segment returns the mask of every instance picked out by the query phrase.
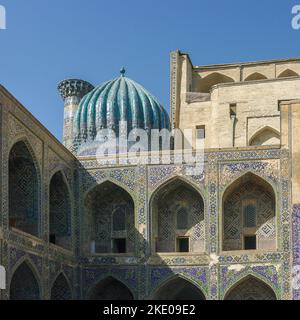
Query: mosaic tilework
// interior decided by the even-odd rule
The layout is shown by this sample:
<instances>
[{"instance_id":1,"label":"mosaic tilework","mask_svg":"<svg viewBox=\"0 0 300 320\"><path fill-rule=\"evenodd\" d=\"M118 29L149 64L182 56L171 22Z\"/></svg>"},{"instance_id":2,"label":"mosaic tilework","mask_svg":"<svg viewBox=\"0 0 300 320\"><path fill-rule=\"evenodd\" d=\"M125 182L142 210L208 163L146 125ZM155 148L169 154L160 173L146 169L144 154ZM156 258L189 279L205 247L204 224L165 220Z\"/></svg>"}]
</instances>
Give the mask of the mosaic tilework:
<instances>
[{"instance_id":1,"label":"mosaic tilework","mask_svg":"<svg viewBox=\"0 0 300 320\"><path fill-rule=\"evenodd\" d=\"M133 300L133 295L129 289L125 284L118 280L112 277L108 277L99 282L91 291L87 297L87 299L96 300Z\"/></svg>"},{"instance_id":2,"label":"mosaic tilework","mask_svg":"<svg viewBox=\"0 0 300 320\"><path fill-rule=\"evenodd\" d=\"M82 172L82 179L81 192L85 192L107 180L111 180L112 182L116 181L117 183L123 185L126 190L131 191L135 191L136 186L135 183L135 178L136 172L135 168L125 168L122 170L118 169L114 170L115 169L109 170L93 170L86 172Z\"/></svg>"},{"instance_id":3,"label":"mosaic tilework","mask_svg":"<svg viewBox=\"0 0 300 320\"><path fill-rule=\"evenodd\" d=\"M300 205L296 204L293 208L293 266L297 268L297 270L299 269L300 263ZM300 290L294 289L293 292L293 298L296 300L300 300ZM293 273L294 277L298 277L299 279L299 271L295 271ZM295 281L295 284L300 284Z\"/></svg>"},{"instance_id":4,"label":"mosaic tilework","mask_svg":"<svg viewBox=\"0 0 300 320\"><path fill-rule=\"evenodd\" d=\"M220 187L225 187L231 181L235 180L246 172L251 172L256 173L268 180L273 181L276 185L278 178L277 180L279 169L279 160L266 160L264 161L240 162L228 163L224 163L220 164L220 172L222 176L222 180L220 182Z\"/></svg>"},{"instance_id":5,"label":"mosaic tilework","mask_svg":"<svg viewBox=\"0 0 300 320\"><path fill-rule=\"evenodd\" d=\"M38 182L39 180L37 171L34 162L26 145L24 142L20 141L14 145L10 152L9 163L9 207L10 213L9 217L11 226L20 230L36 236L39 234L39 216L38 205L39 187Z\"/></svg>"},{"instance_id":6,"label":"mosaic tilework","mask_svg":"<svg viewBox=\"0 0 300 320\"><path fill-rule=\"evenodd\" d=\"M190 239L190 252L201 252L205 250L205 233L204 210L204 204L202 198L195 190L188 188L184 185L179 184L176 188L168 191L164 190L160 191L161 198L158 198L156 214L153 219L157 220L157 248L158 252L176 252L176 237L178 236L189 235ZM187 213L187 226L182 230L177 226L178 222L178 212L184 209Z\"/></svg>"},{"instance_id":7,"label":"mosaic tilework","mask_svg":"<svg viewBox=\"0 0 300 320\"><path fill-rule=\"evenodd\" d=\"M38 282L34 274L27 263L22 263L15 272L12 278L10 285L10 300L40 300L40 291Z\"/></svg>"},{"instance_id":8,"label":"mosaic tilework","mask_svg":"<svg viewBox=\"0 0 300 320\"><path fill-rule=\"evenodd\" d=\"M171 105L170 109L171 121L171 127L174 128L175 126L176 109L177 95L177 87L178 67L178 55L179 57L178 51L175 51L171 52L171 64L170 69L171 67Z\"/></svg>"},{"instance_id":9,"label":"mosaic tilework","mask_svg":"<svg viewBox=\"0 0 300 320\"><path fill-rule=\"evenodd\" d=\"M225 300L239 300L237 301L246 300L276 300L276 296L271 288L270 289L267 285L253 277L248 277L250 278L246 279L239 284L232 290L226 295Z\"/></svg>"},{"instance_id":10,"label":"mosaic tilework","mask_svg":"<svg viewBox=\"0 0 300 320\"><path fill-rule=\"evenodd\" d=\"M232 266L221 266L220 269L221 282L220 285L220 291L221 299L223 299L229 289L234 287L234 284L238 283L241 280L250 275L254 276L256 278L261 280L267 284L273 289L277 296L277 298L280 298L280 275L278 271L278 266L274 265L238 265L234 267Z\"/></svg>"},{"instance_id":11,"label":"mosaic tilework","mask_svg":"<svg viewBox=\"0 0 300 320\"><path fill-rule=\"evenodd\" d=\"M50 184L50 195L49 199L50 203L50 234L55 236L55 242L60 245L66 248L70 248L71 226L71 209L69 192L64 180L63 176L61 172L57 172L52 178Z\"/></svg>"},{"instance_id":12,"label":"mosaic tilework","mask_svg":"<svg viewBox=\"0 0 300 320\"><path fill-rule=\"evenodd\" d=\"M106 182L92 190L88 195L86 201L87 214L89 217L89 224L92 228L90 230L90 241L95 241L97 253L109 253L113 252L112 243L112 238L126 238L126 245L127 249L126 252L134 253L135 241L134 207L134 204L129 194L122 189L109 182ZM120 210L125 214L125 221L123 230L115 230L113 227L113 215Z\"/></svg>"},{"instance_id":13,"label":"mosaic tilework","mask_svg":"<svg viewBox=\"0 0 300 320\"><path fill-rule=\"evenodd\" d=\"M150 218L149 213L147 209L148 205L147 200L148 202L147 186L146 182L147 176L147 168L143 165L138 165L137 184L137 204L136 208L137 214L137 220L136 218L138 224L137 229L137 240L138 244L136 246L137 250L137 254L143 262L146 256L148 256L150 249L148 238L149 238L149 232L148 227L150 223ZM144 294L141 292L145 292L145 282L140 283L140 294Z\"/></svg>"},{"instance_id":14,"label":"mosaic tilework","mask_svg":"<svg viewBox=\"0 0 300 320\"><path fill-rule=\"evenodd\" d=\"M208 209L209 219L208 230L207 234L209 235L210 239L208 243L207 249L211 254L216 255L219 253L219 246L218 239L219 235L218 230L219 221L218 206L218 188L217 190L218 182L218 163L213 155L208 155L208 164L206 168L208 172L207 176L208 180ZM219 273L218 266L215 262L210 265L210 299L217 300L219 296L218 292L219 282Z\"/></svg>"},{"instance_id":15,"label":"mosaic tilework","mask_svg":"<svg viewBox=\"0 0 300 320\"><path fill-rule=\"evenodd\" d=\"M227 195L224 205L224 235L223 250L243 250L243 237L242 239L244 225L243 216L243 201L255 201L255 205L257 208L257 216L254 222L254 225L256 230L257 244L258 248L270 249L274 249L276 245L275 204L275 196L270 192L259 185L255 184L255 178L254 181L249 180L242 184L237 186L237 188L231 194Z\"/></svg>"},{"instance_id":16,"label":"mosaic tilework","mask_svg":"<svg viewBox=\"0 0 300 320\"><path fill-rule=\"evenodd\" d=\"M168 267L169 268L163 267L156 267L150 268L149 273L150 279L149 296L151 296L155 290L161 286L164 283L169 280L174 278L174 276L180 276L196 284L201 290L206 297L208 293L209 273L207 267L194 267L190 267L180 268L181 267L176 268Z\"/></svg>"},{"instance_id":17,"label":"mosaic tilework","mask_svg":"<svg viewBox=\"0 0 300 320\"><path fill-rule=\"evenodd\" d=\"M72 299L72 294L67 280L63 274L60 274L55 281L51 289L51 300L68 300Z\"/></svg>"},{"instance_id":18,"label":"mosaic tilework","mask_svg":"<svg viewBox=\"0 0 300 320\"><path fill-rule=\"evenodd\" d=\"M83 297L86 298L96 285L103 280L109 277L112 277L120 281L126 285L133 295L135 297L139 296L137 290L138 286L137 269L135 268L128 268L120 266L116 268L99 268L95 269L91 268L83 270L83 278L84 284L83 289L84 287Z\"/></svg>"},{"instance_id":19,"label":"mosaic tilework","mask_svg":"<svg viewBox=\"0 0 300 320\"><path fill-rule=\"evenodd\" d=\"M1 225L3 228L3 233L5 240L2 247L2 263L6 269L12 271L8 273L8 284L12 277L12 273L23 261L28 260L39 275L40 296L46 299L49 298L49 288L48 284L49 274L48 255L53 255L53 259L62 259L67 263L74 263L74 258L71 253L56 251L55 248L49 248L48 240L49 238L49 227L48 218L49 206L48 202L49 178L52 174L48 173L53 165L52 160L48 161L48 145L61 158L56 160L57 168L64 168L68 182L70 169L65 166L74 166L74 160L56 141L51 139L48 132L43 129L26 111L15 102L6 102L4 107L1 111L3 122L1 140L2 138L2 148L1 148L3 163L1 168L2 172L2 194L3 198L2 205ZM8 160L11 149L19 142L23 142L26 146L34 164L37 174L38 185L37 196L35 200L35 205L39 213L39 238L23 233L12 231L8 228L9 216L9 201L8 203L9 179ZM9 299L9 290L2 291L2 299ZM75 183L71 182L72 187Z\"/></svg>"},{"instance_id":20,"label":"mosaic tilework","mask_svg":"<svg viewBox=\"0 0 300 320\"><path fill-rule=\"evenodd\" d=\"M2 155L4 160L2 168L3 189L2 216L3 233L6 240L3 244L3 263L8 270L12 270L26 259L32 262L41 279L51 279L40 283L43 298L50 298L51 286L59 273L63 271L74 289L74 297L85 297L85 293L104 277L115 276L131 290L136 298L144 298L176 273L181 273L184 278L201 287L209 299L222 299L225 293L243 277L252 275L268 284L281 299L291 299L291 241L290 237L291 223L290 185L288 172L289 166L289 155L286 151L277 149L221 152L211 152L206 155L205 175L197 177L186 177L185 166L167 165L120 167L103 168L94 160L82 160L80 165L56 143L20 109L9 105L3 112L3 132L10 132L8 138L4 134ZM223 253L220 247L220 228L222 221L222 192L240 176L251 172L263 178L276 189L278 251L247 253L249 252ZM151 234L148 232L151 197L160 187L178 176L202 193L206 207L205 212L208 218L206 226L206 253L195 256L183 256L173 255L161 257L151 256L148 249ZM85 229L80 218L84 213L82 204L86 192L108 180L117 184L129 192L135 203L135 225L138 236L136 240L138 249L133 256L128 257L108 256L98 256L92 257L83 255L80 239ZM8 155L11 148L19 139L24 139L31 147L30 152L38 169L43 168L43 174L40 178L41 197L38 204L39 212L43 212L40 226L42 235L41 239L11 232L8 228ZM75 246L80 257L75 257L73 251L65 251L47 243L48 235L49 202L47 197L49 192L49 181L54 173L60 170L64 173L73 197L72 202L76 215L72 227L76 235ZM85 270L82 275L83 283L78 266L79 261L92 274L87 278ZM153 277L151 269L165 269ZM194 270L206 269L204 278ZM72 166L79 169L80 173L76 178L76 170L72 171ZM12 120L7 119L10 112L17 116L10 116ZM295 261L298 249L294 248ZM51 261L56 261L52 271ZM8 294L4 291L3 295L7 300ZM239 269L241 264L245 269Z\"/></svg>"},{"instance_id":21,"label":"mosaic tilework","mask_svg":"<svg viewBox=\"0 0 300 320\"><path fill-rule=\"evenodd\" d=\"M35 135L26 127L15 117L11 114L8 114L7 129L7 137L8 149L12 149L11 148L16 142L27 139L26 140L28 144L29 142L31 149L32 147L32 154L37 155L41 155L43 150L43 148L42 141L37 137L39 136ZM35 159L38 168L41 168L42 164L42 160L41 156L36 156Z\"/></svg>"},{"instance_id":22,"label":"mosaic tilework","mask_svg":"<svg viewBox=\"0 0 300 320\"><path fill-rule=\"evenodd\" d=\"M180 165L182 166L168 165L161 165L159 166L150 166L149 169L149 189L150 193L152 192L159 186L163 183L169 180L171 180L171 178L181 177L185 180L195 184L198 188L203 187L205 176L204 178L204 173L201 173L201 174L197 176L193 175L186 175L186 167L188 166Z\"/></svg>"},{"instance_id":23,"label":"mosaic tilework","mask_svg":"<svg viewBox=\"0 0 300 320\"><path fill-rule=\"evenodd\" d=\"M292 239L291 237L292 223L291 216L292 208L289 199L289 195L291 194L291 190L289 170L289 158L286 149L282 154L280 162L280 180L281 184L280 197L280 209L278 216L277 223L281 225L281 228L278 229L279 234L278 238L280 242L280 247L283 251L282 270L281 277L282 275L282 299L291 299L291 291L292 293L291 285L292 281L291 276L291 252L292 248L291 243Z\"/></svg>"}]
</instances>

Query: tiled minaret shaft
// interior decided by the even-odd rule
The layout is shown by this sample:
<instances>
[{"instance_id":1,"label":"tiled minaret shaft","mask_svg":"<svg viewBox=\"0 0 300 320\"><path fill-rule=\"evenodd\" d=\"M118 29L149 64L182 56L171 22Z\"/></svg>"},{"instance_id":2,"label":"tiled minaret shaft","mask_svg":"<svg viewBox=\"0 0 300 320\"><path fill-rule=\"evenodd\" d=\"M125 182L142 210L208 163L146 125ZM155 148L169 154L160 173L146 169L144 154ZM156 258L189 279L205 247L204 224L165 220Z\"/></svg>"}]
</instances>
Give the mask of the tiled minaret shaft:
<instances>
[{"instance_id":1,"label":"tiled minaret shaft","mask_svg":"<svg viewBox=\"0 0 300 320\"><path fill-rule=\"evenodd\" d=\"M58 89L64 101L64 119L63 138L63 142L66 147L72 152L74 148L73 143L75 137L73 135L73 121L77 110L81 100L87 93L94 89L94 86L87 82L83 80L77 79L69 79L59 82Z\"/></svg>"}]
</instances>

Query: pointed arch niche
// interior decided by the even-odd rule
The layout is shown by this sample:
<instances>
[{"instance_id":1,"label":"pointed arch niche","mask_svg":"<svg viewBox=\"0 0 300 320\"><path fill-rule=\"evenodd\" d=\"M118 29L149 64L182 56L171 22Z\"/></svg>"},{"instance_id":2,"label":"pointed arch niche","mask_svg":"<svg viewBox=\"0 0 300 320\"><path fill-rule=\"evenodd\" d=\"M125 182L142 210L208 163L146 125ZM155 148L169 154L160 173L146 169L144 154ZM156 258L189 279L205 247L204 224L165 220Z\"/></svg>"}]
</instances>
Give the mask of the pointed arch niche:
<instances>
[{"instance_id":1,"label":"pointed arch niche","mask_svg":"<svg viewBox=\"0 0 300 320\"><path fill-rule=\"evenodd\" d=\"M252 173L247 173L235 181L228 187L223 196L223 244L222 242L223 251L240 250L255 250L259 249L268 250L272 250L276 249L276 197L273 188L268 182Z\"/></svg>"},{"instance_id":2,"label":"pointed arch niche","mask_svg":"<svg viewBox=\"0 0 300 320\"><path fill-rule=\"evenodd\" d=\"M205 237L204 200L198 191L191 185L180 178L176 178L171 180L156 190L150 202L151 210L151 241L152 253L169 253L173 252L198 253L205 251Z\"/></svg>"},{"instance_id":3,"label":"pointed arch niche","mask_svg":"<svg viewBox=\"0 0 300 320\"><path fill-rule=\"evenodd\" d=\"M39 282L31 265L25 260L15 271L13 274L10 285L10 300L40 300L40 291Z\"/></svg>"},{"instance_id":4,"label":"pointed arch niche","mask_svg":"<svg viewBox=\"0 0 300 320\"><path fill-rule=\"evenodd\" d=\"M210 93L211 90L213 86L218 84L225 83L233 83L234 81L234 79L221 73L217 72L214 72L199 80L199 92L204 93Z\"/></svg>"},{"instance_id":5,"label":"pointed arch niche","mask_svg":"<svg viewBox=\"0 0 300 320\"><path fill-rule=\"evenodd\" d=\"M132 293L128 287L122 282L113 277L110 276L102 280L97 284L95 286L91 291L87 298L90 300L133 300L134 298Z\"/></svg>"},{"instance_id":6,"label":"pointed arch niche","mask_svg":"<svg viewBox=\"0 0 300 320\"><path fill-rule=\"evenodd\" d=\"M51 290L51 300L71 300L72 298L72 292L69 284L68 281L63 273L60 273L53 284Z\"/></svg>"},{"instance_id":7,"label":"pointed arch niche","mask_svg":"<svg viewBox=\"0 0 300 320\"><path fill-rule=\"evenodd\" d=\"M134 202L130 194L125 190L119 186L109 181L107 181L93 188L87 195L85 199L85 207L88 219L87 223L89 232L87 241L90 246L91 253L97 253L101 254L108 253L122 254L129 253L134 253L135 239L136 232L135 227Z\"/></svg>"},{"instance_id":8,"label":"pointed arch niche","mask_svg":"<svg viewBox=\"0 0 300 320\"><path fill-rule=\"evenodd\" d=\"M244 81L253 81L262 80L266 80L267 78L266 76L258 72L254 72L256 73L253 73L246 77Z\"/></svg>"},{"instance_id":9,"label":"pointed arch niche","mask_svg":"<svg viewBox=\"0 0 300 320\"><path fill-rule=\"evenodd\" d=\"M199 288L194 284L186 279L180 276L176 276L162 284L155 292L152 298L154 300L184 300L188 301L193 300L206 300L205 296L200 288Z\"/></svg>"},{"instance_id":10,"label":"pointed arch niche","mask_svg":"<svg viewBox=\"0 0 300 320\"><path fill-rule=\"evenodd\" d=\"M300 75L294 71L290 69L287 69L285 70L278 75L278 78L296 77Z\"/></svg>"},{"instance_id":11,"label":"pointed arch niche","mask_svg":"<svg viewBox=\"0 0 300 320\"><path fill-rule=\"evenodd\" d=\"M66 249L71 249L71 202L69 190L64 178L63 174L59 171L52 176L50 183L50 187L49 196L50 202L49 206L50 210L50 242Z\"/></svg>"},{"instance_id":12,"label":"pointed arch niche","mask_svg":"<svg viewBox=\"0 0 300 320\"><path fill-rule=\"evenodd\" d=\"M18 141L12 148L9 155L9 226L34 236L39 236L39 177L38 170L34 161L32 154L28 148L27 144L23 141Z\"/></svg>"},{"instance_id":13,"label":"pointed arch niche","mask_svg":"<svg viewBox=\"0 0 300 320\"><path fill-rule=\"evenodd\" d=\"M250 146L255 146L274 145L280 145L280 133L275 129L271 127L267 126L265 126L259 130L250 138L249 143Z\"/></svg>"},{"instance_id":14,"label":"pointed arch niche","mask_svg":"<svg viewBox=\"0 0 300 320\"><path fill-rule=\"evenodd\" d=\"M243 279L236 284L229 290L224 299L225 300L241 300L239 301L246 300L277 300L275 293L271 287L261 280L251 275Z\"/></svg>"}]
</instances>

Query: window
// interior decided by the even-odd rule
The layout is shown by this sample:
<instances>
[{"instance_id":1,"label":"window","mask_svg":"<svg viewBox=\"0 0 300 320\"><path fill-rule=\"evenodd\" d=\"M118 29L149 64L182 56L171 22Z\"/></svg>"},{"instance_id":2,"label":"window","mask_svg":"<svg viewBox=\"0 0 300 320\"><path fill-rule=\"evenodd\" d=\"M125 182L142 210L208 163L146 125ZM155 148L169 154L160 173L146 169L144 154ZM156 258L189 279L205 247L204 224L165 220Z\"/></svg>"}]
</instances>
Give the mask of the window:
<instances>
[{"instance_id":1,"label":"window","mask_svg":"<svg viewBox=\"0 0 300 320\"><path fill-rule=\"evenodd\" d=\"M157 236L155 239L155 252L159 252L159 240Z\"/></svg>"},{"instance_id":2,"label":"window","mask_svg":"<svg viewBox=\"0 0 300 320\"><path fill-rule=\"evenodd\" d=\"M247 228L252 228L256 227L256 206L252 204L251 204L244 207L244 227Z\"/></svg>"},{"instance_id":3,"label":"window","mask_svg":"<svg viewBox=\"0 0 300 320\"><path fill-rule=\"evenodd\" d=\"M189 252L189 238L187 237L181 237L177 238L177 252Z\"/></svg>"},{"instance_id":4,"label":"window","mask_svg":"<svg viewBox=\"0 0 300 320\"><path fill-rule=\"evenodd\" d=\"M17 218L9 218L9 223L10 227L15 228L17 228Z\"/></svg>"},{"instance_id":5,"label":"window","mask_svg":"<svg viewBox=\"0 0 300 320\"><path fill-rule=\"evenodd\" d=\"M236 103L232 103L231 105L230 103L230 117L236 117L237 113L237 105Z\"/></svg>"},{"instance_id":6,"label":"window","mask_svg":"<svg viewBox=\"0 0 300 320\"><path fill-rule=\"evenodd\" d=\"M49 239L50 243L55 244L56 244L56 235L54 234L50 234Z\"/></svg>"},{"instance_id":7,"label":"window","mask_svg":"<svg viewBox=\"0 0 300 320\"><path fill-rule=\"evenodd\" d=\"M180 230L184 230L188 229L188 213L186 209L181 207L177 212L177 229Z\"/></svg>"},{"instance_id":8,"label":"window","mask_svg":"<svg viewBox=\"0 0 300 320\"><path fill-rule=\"evenodd\" d=\"M244 249L247 250L256 250L256 235L252 235L254 236L245 236L244 239Z\"/></svg>"},{"instance_id":9,"label":"window","mask_svg":"<svg viewBox=\"0 0 300 320\"><path fill-rule=\"evenodd\" d=\"M126 216L124 208L117 208L113 213L113 231L122 231L126 230Z\"/></svg>"},{"instance_id":10,"label":"window","mask_svg":"<svg viewBox=\"0 0 300 320\"><path fill-rule=\"evenodd\" d=\"M206 134L205 133L205 125L198 125L200 126L196 126L196 137L198 140L201 139L205 139Z\"/></svg>"},{"instance_id":11,"label":"window","mask_svg":"<svg viewBox=\"0 0 300 320\"><path fill-rule=\"evenodd\" d=\"M126 240L125 238L122 238L118 239L113 239L113 253L126 253Z\"/></svg>"}]
</instances>

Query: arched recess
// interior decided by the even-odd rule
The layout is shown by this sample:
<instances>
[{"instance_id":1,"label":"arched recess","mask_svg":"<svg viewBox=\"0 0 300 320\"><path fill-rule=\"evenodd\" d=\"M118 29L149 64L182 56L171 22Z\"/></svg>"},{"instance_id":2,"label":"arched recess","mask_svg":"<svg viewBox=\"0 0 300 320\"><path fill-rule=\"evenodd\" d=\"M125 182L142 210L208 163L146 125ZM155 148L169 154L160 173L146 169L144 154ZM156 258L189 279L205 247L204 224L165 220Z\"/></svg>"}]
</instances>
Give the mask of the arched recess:
<instances>
[{"instance_id":1,"label":"arched recess","mask_svg":"<svg viewBox=\"0 0 300 320\"><path fill-rule=\"evenodd\" d=\"M10 151L9 158L9 226L11 227L35 236L39 236L39 173L34 160L32 154L28 148L28 144L23 141L16 142Z\"/></svg>"},{"instance_id":2,"label":"arched recess","mask_svg":"<svg viewBox=\"0 0 300 320\"><path fill-rule=\"evenodd\" d=\"M88 295L88 300L132 300L135 298L134 297L132 293L126 285L122 282L110 276L102 280L92 289Z\"/></svg>"},{"instance_id":3,"label":"arched recess","mask_svg":"<svg viewBox=\"0 0 300 320\"><path fill-rule=\"evenodd\" d=\"M71 202L70 193L63 174L61 171L55 173L52 177L50 182L49 195L49 208L50 216L49 214L50 236L50 242L66 249L71 249Z\"/></svg>"},{"instance_id":4,"label":"arched recess","mask_svg":"<svg viewBox=\"0 0 300 320\"><path fill-rule=\"evenodd\" d=\"M199 91L202 93L210 93L212 87L215 85L222 83L230 83L235 81L232 78L220 73L216 72L213 73L199 80Z\"/></svg>"},{"instance_id":5,"label":"arched recess","mask_svg":"<svg viewBox=\"0 0 300 320\"><path fill-rule=\"evenodd\" d=\"M260 73L256 72L251 74L247 77L246 77L244 81L253 81L262 80L266 80L267 78L266 76Z\"/></svg>"},{"instance_id":6,"label":"arched recess","mask_svg":"<svg viewBox=\"0 0 300 320\"><path fill-rule=\"evenodd\" d=\"M10 300L41 300L39 282L33 267L31 267L30 263L24 260L18 267L13 274L10 284Z\"/></svg>"},{"instance_id":7,"label":"arched recess","mask_svg":"<svg viewBox=\"0 0 300 320\"><path fill-rule=\"evenodd\" d=\"M106 181L89 191L85 199L85 208L87 212L88 221L87 222L89 233L87 236L87 243L89 244L92 253L113 253L117 254L128 253L134 253L135 238L136 234L135 225L134 202L130 194L124 189L110 181Z\"/></svg>"},{"instance_id":8,"label":"arched recess","mask_svg":"<svg viewBox=\"0 0 300 320\"><path fill-rule=\"evenodd\" d=\"M205 296L200 288L188 280L182 277L177 275L168 280L161 285L157 288L152 296L152 300L206 300Z\"/></svg>"},{"instance_id":9,"label":"arched recess","mask_svg":"<svg viewBox=\"0 0 300 320\"><path fill-rule=\"evenodd\" d=\"M276 249L276 196L273 187L266 181L260 177L252 173L248 173L234 181L225 191L223 197L223 204L222 247L224 251L239 250L255 250L257 249L272 250Z\"/></svg>"},{"instance_id":10,"label":"arched recess","mask_svg":"<svg viewBox=\"0 0 300 320\"><path fill-rule=\"evenodd\" d=\"M250 138L249 143L250 146L255 146L274 145L279 145L280 143L280 133L275 129L271 127L267 126L265 126L259 130Z\"/></svg>"},{"instance_id":11,"label":"arched recess","mask_svg":"<svg viewBox=\"0 0 300 320\"><path fill-rule=\"evenodd\" d=\"M225 296L224 300L241 300L239 301L246 300L277 300L276 295L274 291L271 287L261 280L251 275L241 280L231 288L228 291Z\"/></svg>"},{"instance_id":12,"label":"arched recess","mask_svg":"<svg viewBox=\"0 0 300 320\"><path fill-rule=\"evenodd\" d=\"M54 282L51 289L51 300L71 300L72 298L72 293L71 288L67 279L63 273L60 273Z\"/></svg>"},{"instance_id":13,"label":"arched recess","mask_svg":"<svg viewBox=\"0 0 300 320\"><path fill-rule=\"evenodd\" d=\"M279 77L277 78L281 78L294 77L299 76L299 74L294 71L290 69L287 69L285 70L277 76Z\"/></svg>"},{"instance_id":14,"label":"arched recess","mask_svg":"<svg viewBox=\"0 0 300 320\"><path fill-rule=\"evenodd\" d=\"M171 179L156 190L152 196L150 203L151 221L151 247L153 253L158 252L188 252L197 253L205 251L205 229L204 206L204 201L200 192L184 179L177 177Z\"/></svg>"}]
</instances>

